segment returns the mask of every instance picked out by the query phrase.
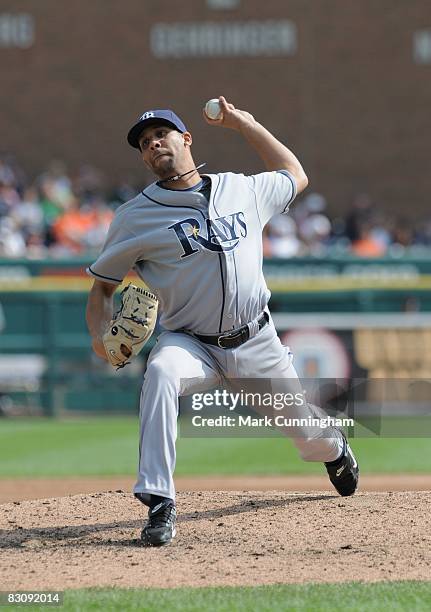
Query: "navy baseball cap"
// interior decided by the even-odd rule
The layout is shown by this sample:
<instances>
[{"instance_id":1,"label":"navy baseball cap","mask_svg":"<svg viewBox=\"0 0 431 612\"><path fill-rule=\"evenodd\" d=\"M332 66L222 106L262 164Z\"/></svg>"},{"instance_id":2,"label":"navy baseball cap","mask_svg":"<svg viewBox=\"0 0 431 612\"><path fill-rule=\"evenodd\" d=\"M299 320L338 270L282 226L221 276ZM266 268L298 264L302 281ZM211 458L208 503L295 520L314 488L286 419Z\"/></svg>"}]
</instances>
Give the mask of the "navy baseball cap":
<instances>
[{"instance_id":1,"label":"navy baseball cap","mask_svg":"<svg viewBox=\"0 0 431 612\"><path fill-rule=\"evenodd\" d=\"M178 116L172 110L151 110L144 113L139 118L136 124L129 130L127 138L128 143L133 147L139 149L139 138L143 130L151 125L158 124L164 124L182 133L186 132L187 128Z\"/></svg>"}]
</instances>

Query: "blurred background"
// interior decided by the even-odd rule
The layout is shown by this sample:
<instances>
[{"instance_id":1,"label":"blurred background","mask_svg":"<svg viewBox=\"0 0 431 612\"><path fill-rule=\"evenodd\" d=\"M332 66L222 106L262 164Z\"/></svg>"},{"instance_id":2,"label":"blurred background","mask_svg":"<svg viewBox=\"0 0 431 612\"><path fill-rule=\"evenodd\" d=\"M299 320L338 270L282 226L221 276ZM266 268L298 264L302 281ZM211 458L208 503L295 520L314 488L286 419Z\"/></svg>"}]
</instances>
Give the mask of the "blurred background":
<instances>
[{"instance_id":1,"label":"blurred background","mask_svg":"<svg viewBox=\"0 0 431 612\"><path fill-rule=\"evenodd\" d=\"M4 416L136 415L140 381L148 352L119 374L92 354L83 316L90 283L84 268L98 256L115 209L152 181L137 153L126 144L126 132L140 114L153 108L174 108L193 135L194 160L207 163L205 172L261 172L261 161L236 133L209 127L201 117L206 100L223 94L238 107L249 111L298 155L309 177L310 187L292 206L289 215L273 219L264 231L265 274L272 293L271 308L282 340L293 348L298 372L304 377L431 379L431 78L431 18L428 0L265 0L188 0L179 4L168 0L77 0L68 3L55 0L0 0L0 412ZM396 399L404 406L416 398L409 387L399 386ZM417 400L429 407L429 386L416 385ZM381 399L383 391L368 390L368 400Z\"/></svg>"}]
</instances>

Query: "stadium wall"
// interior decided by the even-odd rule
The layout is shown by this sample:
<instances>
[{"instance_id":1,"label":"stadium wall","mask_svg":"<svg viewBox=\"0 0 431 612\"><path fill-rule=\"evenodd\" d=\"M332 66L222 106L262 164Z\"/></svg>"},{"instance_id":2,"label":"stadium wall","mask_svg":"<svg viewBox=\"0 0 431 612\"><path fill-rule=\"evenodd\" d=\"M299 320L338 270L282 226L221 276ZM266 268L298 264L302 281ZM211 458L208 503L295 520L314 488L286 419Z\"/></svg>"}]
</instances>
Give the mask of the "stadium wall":
<instances>
[{"instance_id":1,"label":"stadium wall","mask_svg":"<svg viewBox=\"0 0 431 612\"><path fill-rule=\"evenodd\" d=\"M190 0L180 4L165 0L128 0L126 4L113 0L58 2L54 0L2 0L0 4L0 65L2 90L1 151L14 153L29 172L37 175L51 158L63 158L73 171L86 162L101 168L111 181L129 179L139 184L150 181L136 153L127 146L124 134L138 115L153 107L174 106L195 137L194 151L197 162L207 161L207 171L259 171L262 165L239 136L210 128L201 120L201 108L207 99L223 93L240 107L250 109L256 117L299 154L310 177L311 189L325 194L333 211L347 211L355 194L366 190L389 211L426 213L431 186L429 133L431 128L431 35L427 0L322 0L267 0L264 4L258 0Z\"/></svg>"}]
</instances>

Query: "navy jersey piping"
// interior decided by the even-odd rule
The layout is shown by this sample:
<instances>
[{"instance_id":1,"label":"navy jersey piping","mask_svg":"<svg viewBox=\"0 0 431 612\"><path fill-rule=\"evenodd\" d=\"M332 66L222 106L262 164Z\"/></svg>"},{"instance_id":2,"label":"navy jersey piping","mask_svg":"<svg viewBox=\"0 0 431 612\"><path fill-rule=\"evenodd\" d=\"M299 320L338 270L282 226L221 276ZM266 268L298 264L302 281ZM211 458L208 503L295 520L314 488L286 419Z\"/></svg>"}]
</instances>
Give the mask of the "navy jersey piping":
<instances>
[{"instance_id":1,"label":"navy jersey piping","mask_svg":"<svg viewBox=\"0 0 431 612\"><path fill-rule=\"evenodd\" d=\"M263 231L263 227L260 215L257 201L257 197L256 190L255 191L254 187L252 191L254 196L254 200L256 211L256 212L259 222L261 228Z\"/></svg>"},{"instance_id":2,"label":"navy jersey piping","mask_svg":"<svg viewBox=\"0 0 431 612\"><path fill-rule=\"evenodd\" d=\"M220 177L218 177L218 183L215 189L212 200L213 206L215 211L218 216L220 216L220 215L215 205L215 200L217 192L221 182Z\"/></svg>"},{"instance_id":3,"label":"navy jersey piping","mask_svg":"<svg viewBox=\"0 0 431 612\"><path fill-rule=\"evenodd\" d=\"M225 303L225 289L223 273L222 262L222 253L218 253L219 258L220 270L222 286L222 294L223 296L222 301L222 305L220 319L219 329L219 333L221 333L222 329L223 315Z\"/></svg>"},{"instance_id":4,"label":"navy jersey piping","mask_svg":"<svg viewBox=\"0 0 431 612\"><path fill-rule=\"evenodd\" d=\"M192 206L186 206L178 205L172 204L174 205L166 204L162 203L155 200L147 195L142 190L142 195L143 195L148 199L153 202L161 206L167 207L170 208L180 208L191 209L196 211L201 214L204 220L206 221L206 218L203 212L197 208Z\"/></svg>"},{"instance_id":5,"label":"navy jersey piping","mask_svg":"<svg viewBox=\"0 0 431 612\"><path fill-rule=\"evenodd\" d=\"M114 281L120 283L122 282L122 279L120 280L117 279L112 277L102 275L93 271L91 267L92 266L88 266L88 269L91 273L92 274L98 277L108 280Z\"/></svg>"},{"instance_id":6,"label":"navy jersey piping","mask_svg":"<svg viewBox=\"0 0 431 612\"><path fill-rule=\"evenodd\" d=\"M236 307L235 318L237 320L239 310L238 309L238 296L239 290L238 286L237 273L237 269L235 255L234 251L231 253L233 254L233 258L235 274L236 292L235 309Z\"/></svg>"},{"instance_id":7,"label":"navy jersey piping","mask_svg":"<svg viewBox=\"0 0 431 612\"><path fill-rule=\"evenodd\" d=\"M176 189L172 190L167 188L165 188L159 183L162 182L167 182L165 181L160 181L156 182L157 187L166 191L170 191L170 192L174 191L181 192L199 192L203 185L203 179L201 179L199 184L195 185L195 186L184 189Z\"/></svg>"},{"instance_id":8,"label":"navy jersey piping","mask_svg":"<svg viewBox=\"0 0 431 612\"><path fill-rule=\"evenodd\" d=\"M277 172L287 177L290 181L292 185L292 195L288 202L283 210L283 214L286 211L296 196L296 190L297 192L296 184L293 179L291 175L287 171L281 170L277 171Z\"/></svg>"},{"instance_id":9,"label":"navy jersey piping","mask_svg":"<svg viewBox=\"0 0 431 612\"><path fill-rule=\"evenodd\" d=\"M222 292L223 295L221 313L220 317L219 334L222 330L222 324L224 312L225 302L225 289L223 273L222 262L222 258L224 255L224 250L219 254L220 272L221 276ZM218 177L218 182L213 195L212 200L213 207L216 215L220 215L216 207L215 202L217 192L221 182L220 177Z\"/></svg>"}]
</instances>

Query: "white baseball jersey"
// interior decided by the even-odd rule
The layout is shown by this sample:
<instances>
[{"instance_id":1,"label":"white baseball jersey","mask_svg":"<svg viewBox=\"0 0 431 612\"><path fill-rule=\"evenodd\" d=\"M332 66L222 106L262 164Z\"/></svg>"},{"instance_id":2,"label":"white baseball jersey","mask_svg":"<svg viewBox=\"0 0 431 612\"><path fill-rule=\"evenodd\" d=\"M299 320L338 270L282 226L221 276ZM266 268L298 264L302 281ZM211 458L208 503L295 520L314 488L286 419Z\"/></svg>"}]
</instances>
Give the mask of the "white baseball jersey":
<instances>
[{"instance_id":1,"label":"white baseball jersey","mask_svg":"<svg viewBox=\"0 0 431 612\"><path fill-rule=\"evenodd\" d=\"M201 185L185 190L165 189L154 182L135 198L119 207L112 222L102 253L88 269L88 273L105 282L121 283L131 267L160 300L161 325L168 330L187 330L200 334L215 334L236 328L256 318L265 308L270 296L262 271L262 230L271 217L287 211L296 194L296 180L285 170L248 175L229 173L206 175L211 181L211 194L209 202L203 194L198 191Z\"/></svg>"}]
</instances>

